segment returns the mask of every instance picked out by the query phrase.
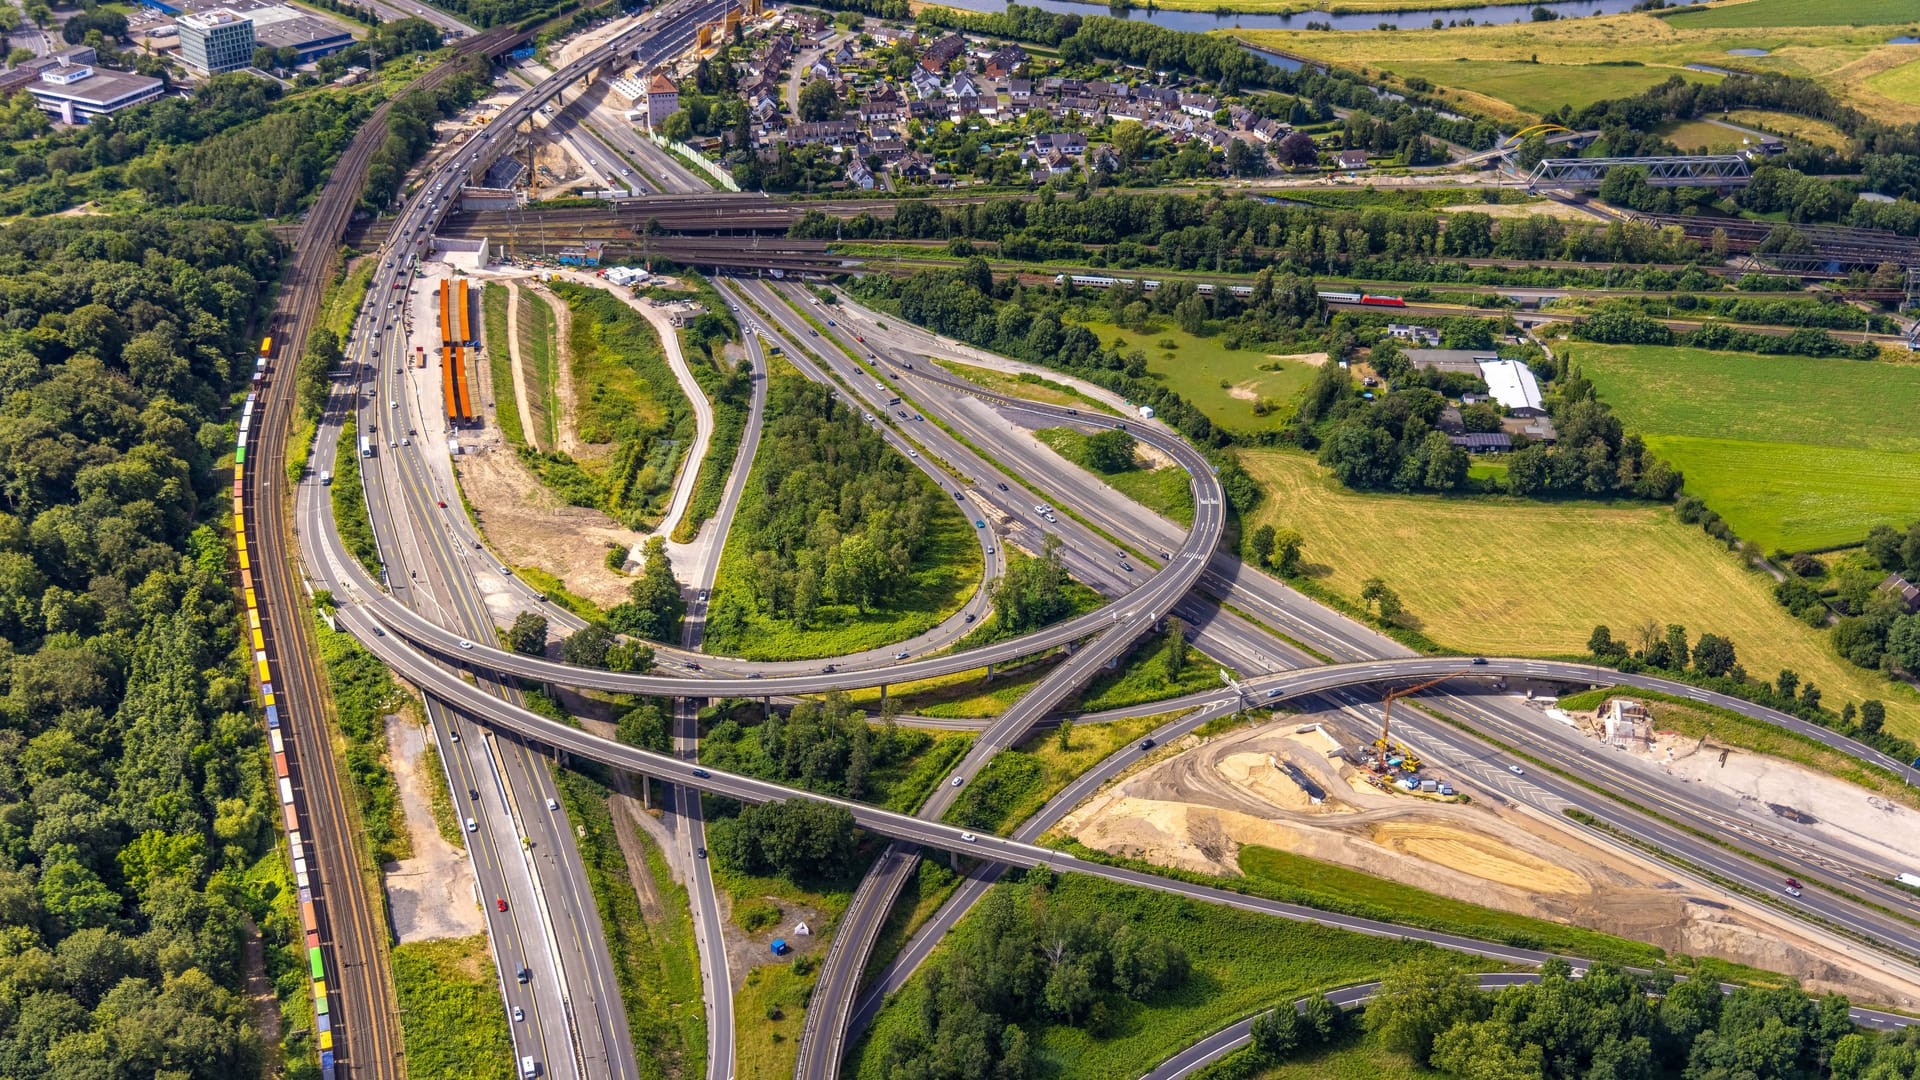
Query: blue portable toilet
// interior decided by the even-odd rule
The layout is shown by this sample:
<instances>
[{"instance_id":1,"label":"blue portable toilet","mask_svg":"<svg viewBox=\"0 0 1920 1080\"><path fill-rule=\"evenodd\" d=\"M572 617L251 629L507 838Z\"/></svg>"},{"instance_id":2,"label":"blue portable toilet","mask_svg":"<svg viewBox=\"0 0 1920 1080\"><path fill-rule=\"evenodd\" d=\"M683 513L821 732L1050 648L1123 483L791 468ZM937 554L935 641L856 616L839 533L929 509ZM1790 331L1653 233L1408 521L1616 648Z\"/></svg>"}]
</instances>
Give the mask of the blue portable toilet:
<instances>
[{"instance_id":1,"label":"blue portable toilet","mask_svg":"<svg viewBox=\"0 0 1920 1080\"><path fill-rule=\"evenodd\" d=\"M771 941L770 949L773 955L778 956L782 956L789 952L790 948L784 938L778 938Z\"/></svg>"}]
</instances>

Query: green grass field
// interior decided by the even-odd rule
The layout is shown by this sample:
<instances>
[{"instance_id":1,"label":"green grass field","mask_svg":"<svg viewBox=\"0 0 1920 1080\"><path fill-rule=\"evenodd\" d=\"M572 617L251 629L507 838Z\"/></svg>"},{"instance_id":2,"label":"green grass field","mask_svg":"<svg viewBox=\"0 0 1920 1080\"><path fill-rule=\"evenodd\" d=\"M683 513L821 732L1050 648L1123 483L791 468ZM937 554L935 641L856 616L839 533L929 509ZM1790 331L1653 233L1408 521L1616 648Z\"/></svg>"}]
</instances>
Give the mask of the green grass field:
<instances>
[{"instance_id":1,"label":"green grass field","mask_svg":"<svg viewBox=\"0 0 1920 1080\"><path fill-rule=\"evenodd\" d=\"M1580 345L1571 354L1623 421L1687 476L1687 487L1727 520L1736 533L1768 550L1820 548L1856 542L1877 522L1901 524L1920 516L1920 428L1911 419L1920 413L1920 366L1840 360L1762 356L1670 347Z\"/></svg>"},{"instance_id":2,"label":"green grass field","mask_svg":"<svg viewBox=\"0 0 1920 1080\"><path fill-rule=\"evenodd\" d=\"M1563 65L1522 61L1478 60L1399 62L1384 58L1379 65L1401 76L1422 76L1436 85L1450 87L1504 101L1537 116L1565 106L1577 109L1601 100L1633 96L1676 75L1695 83L1717 82L1720 76L1675 67L1604 64Z\"/></svg>"},{"instance_id":3,"label":"green grass field","mask_svg":"<svg viewBox=\"0 0 1920 1080\"><path fill-rule=\"evenodd\" d=\"M1696 527L1679 522L1670 509L1641 503L1533 502L1505 499L1363 494L1343 488L1306 455L1282 450L1245 450L1241 459L1268 495L1246 524L1295 528L1305 536L1304 559L1319 585L1356 601L1364 580L1377 575L1404 598L1420 632L1462 652L1581 654L1594 624L1609 624L1617 633L1644 620L1685 625L1691 635L1712 631L1733 639L1740 662L1755 675L1768 676L1788 666L1819 685L1832 705L1876 697L1888 702L1889 726L1906 735L1920 734L1920 696L1838 658L1825 634L1797 622L1771 598L1771 579L1748 568ZM1461 537L1496 537L1498 542L1462 543Z\"/></svg>"},{"instance_id":4,"label":"green grass field","mask_svg":"<svg viewBox=\"0 0 1920 1080\"><path fill-rule=\"evenodd\" d=\"M1765 27L1868 26L1910 23L1920 18L1920 12L1910 0L1747 0L1741 3L1722 4L1700 10L1687 10L1665 16L1665 21L1676 28L1689 29Z\"/></svg>"},{"instance_id":5,"label":"green grass field","mask_svg":"<svg viewBox=\"0 0 1920 1080\"><path fill-rule=\"evenodd\" d=\"M1826 121L1771 110L1734 110L1724 117L1734 123L1756 128L1832 149L1845 149L1849 139L1843 132Z\"/></svg>"},{"instance_id":6,"label":"green grass field","mask_svg":"<svg viewBox=\"0 0 1920 1080\"><path fill-rule=\"evenodd\" d=\"M491 1080L512 1074L514 1065L507 1024L501 1009L496 970L484 934L471 937L400 944L391 951L409 1076L417 1080Z\"/></svg>"},{"instance_id":7,"label":"green grass field","mask_svg":"<svg viewBox=\"0 0 1920 1080\"><path fill-rule=\"evenodd\" d=\"M993 757L944 817L948 822L1000 833L1029 818L1071 781L1109 756L1170 719L1174 713L1135 717L1108 723L1076 725L1069 733L1068 745L1061 747L1057 730L1036 733L1017 746Z\"/></svg>"},{"instance_id":8,"label":"green grass field","mask_svg":"<svg viewBox=\"0 0 1920 1080\"><path fill-rule=\"evenodd\" d=\"M1076 429L1061 427L1042 429L1034 433L1039 439L1068 460L1086 467L1108 485L1143 506L1183 525L1191 525L1193 516L1192 492L1189 478L1185 470L1169 464L1153 462L1136 452L1136 468L1115 473L1098 472L1085 465L1085 448L1087 435Z\"/></svg>"},{"instance_id":9,"label":"green grass field","mask_svg":"<svg viewBox=\"0 0 1920 1080\"><path fill-rule=\"evenodd\" d=\"M1732 152L1741 146L1741 140L1746 137L1734 130L1702 120L1670 121L1657 127L1654 133L1671 141L1684 152L1690 153L1704 147L1709 152Z\"/></svg>"},{"instance_id":10,"label":"green grass field","mask_svg":"<svg viewBox=\"0 0 1920 1080\"><path fill-rule=\"evenodd\" d=\"M1195 337L1171 325L1138 334L1098 320L1076 320L1096 334L1105 345L1123 342L1122 354L1138 347L1147 355L1149 373L1204 412L1214 424L1234 431L1255 432L1278 429L1291 413L1290 400L1310 382L1315 365L1297 360L1284 360L1252 348L1228 350L1219 336ZM1255 415L1255 403L1261 397L1281 405L1264 416ZM1278 371L1259 370L1262 364L1277 364Z\"/></svg>"},{"instance_id":11,"label":"green grass field","mask_svg":"<svg viewBox=\"0 0 1920 1080\"><path fill-rule=\"evenodd\" d=\"M801 975L792 957L753 968L735 995L735 1075L741 1077L783 1077L793 1075L807 1000L818 974L818 966ZM820 941L810 955L816 960L825 956L826 944L849 903L859 878L810 890L783 879L748 876L713 865L715 886L727 895L730 907L737 912L747 905L772 903L781 909L783 921L792 921L785 913L797 905L823 913L825 918L813 918L811 929ZM682 1080L697 1080L698 1073L689 1073ZM778 1019L769 1013L770 1007L779 1011Z\"/></svg>"},{"instance_id":12,"label":"green grass field","mask_svg":"<svg viewBox=\"0 0 1920 1080\"><path fill-rule=\"evenodd\" d=\"M934 360L939 366L956 375L993 391L1034 401L1074 408L1089 408L1117 416L1117 411L1107 404L1087 396L1065 384L1030 373L1017 376L987 368L946 360Z\"/></svg>"},{"instance_id":13,"label":"green grass field","mask_svg":"<svg viewBox=\"0 0 1920 1080\"><path fill-rule=\"evenodd\" d=\"M1445 1075L1419 1065L1406 1055L1386 1048L1373 1036L1355 1031L1331 1045L1292 1055L1287 1061L1254 1075L1253 1080L1417 1080Z\"/></svg>"},{"instance_id":14,"label":"green grass field","mask_svg":"<svg viewBox=\"0 0 1920 1080\"><path fill-rule=\"evenodd\" d=\"M1920 105L1920 60L1915 60L1874 75L1865 80L1865 85L1874 91L1894 100Z\"/></svg>"},{"instance_id":15,"label":"green grass field","mask_svg":"<svg viewBox=\"0 0 1920 1080\"><path fill-rule=\"evenodd\" d=\"M1057 877L1049 903L1056 910L1097 911L1125 920L1146 933L1165 936L1185 949L1193 970L1185 984L1144 1003L1110 1001L1111 1032L1096 1039L1080 1028L1052 1024L1032 1031L1035 1074L1060 1080L1132 1080L1152 1064L1247 1014L1305 994L1375 977L1382 967L1433 951L1425 946L1389 941L1267 917L1075 875ZM855 1048L845 1075L870 1080L883 1077L883 1052L891 1033L915 1024L925 996L925 968L880 1011L869 1039ZM965 918L940 947L941 951L984 947L975 940L976 922Z\"/></svg>"}]
</instances>

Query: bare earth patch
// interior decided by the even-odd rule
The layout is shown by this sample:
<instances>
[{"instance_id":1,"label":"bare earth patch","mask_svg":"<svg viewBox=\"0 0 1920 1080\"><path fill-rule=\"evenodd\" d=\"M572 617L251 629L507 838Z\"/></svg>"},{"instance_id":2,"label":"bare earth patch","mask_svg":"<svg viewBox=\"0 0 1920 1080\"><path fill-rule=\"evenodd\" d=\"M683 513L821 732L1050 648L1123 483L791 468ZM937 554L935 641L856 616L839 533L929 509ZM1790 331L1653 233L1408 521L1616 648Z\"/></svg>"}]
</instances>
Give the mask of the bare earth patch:
<instances>
[{"instance_id":1,"label":"bare earth patch","mask_svg":"<svg viewBox=\"0 0 1920 1080\"><path fill-rule=\"evenodd\" d=\"M1596 842L1572 826L1531 809L1497 806L1502 800L1454 780L1476 799L1469 804L1378 789L1362 781L1362 772L1294 733L1299 716L1206 740L1188 739L1177 752L1111 784L1060 822L1056 831L1102 851L1214 875L1237 876L1242 845L1268 846L1405 883L1452 899L1644 941L1673 952L1710 955L1796 976L1810 986L1896 1004L1920 1003L1920 985L1904 968L1772 915L1768 910L1676 878L1669 868L1631 851Z\"/></svg>"},{"instance_id":2,"label":"bare earth patch","mask_svg":"<svg viewBox=\"0 0 1920 1080\"><path fill-rule=\"evenodd\" d=\"M1473 212L1485 214L1493 218L1524 218L1536 215L1570 220L1591 221L1591 215L1574 206L1551 202L1518 204L1510 203L1490 204L1479 202L1445 207L1439 212L1446 213Z\"/></svg>"},{"instance_id":3,"label":"bare earth patch","mask_svg":"<svg viewBox=\"0 0 1920 1080\"><path fill-rule=\"evenodd\" d=\"M461 485L491 546L511 563L539 568L563 580L571 591L605 606L625 601L629 579L606 568L605 557L611 547L636 545L641 537L599 510L564 504L532 474L514 453L497 449L456 458Z\"/></svg>"},{"instance_id":4,"label":"bare earth patch","mask_svg":"<svg viewBox=\"0 0 1920 1080\"><path fill-rule=\"evenodd\" d=\"M424 770L425 730L406 717L396 714L386 717L390 755L415 856L386 866L385 884L395 934L399 943L472 936L484 932L484 920L476 903L471 869L465 852L448 843L439 832L432 817L430 787L446 783L444 776Z\"/></svg>"}]
</instances>

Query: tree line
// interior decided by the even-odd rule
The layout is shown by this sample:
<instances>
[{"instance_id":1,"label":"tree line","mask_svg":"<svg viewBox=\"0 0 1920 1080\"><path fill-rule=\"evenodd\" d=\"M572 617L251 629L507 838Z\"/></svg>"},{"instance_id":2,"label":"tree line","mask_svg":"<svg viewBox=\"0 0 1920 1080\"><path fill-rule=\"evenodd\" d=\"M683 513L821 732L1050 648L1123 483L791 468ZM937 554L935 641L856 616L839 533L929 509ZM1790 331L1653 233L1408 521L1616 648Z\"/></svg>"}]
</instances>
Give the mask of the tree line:
<instances>
[{"instance_id":1,"label":"tree line","mask_svg":"<svg viewBox=\"0 0 1920 1080\"><path fill-rule=\"evenodd\" d=\"M1801 326L1782 335L1744 330L1713 322L1690 331L1673 329L1657 319L1635 310L1636 305L1605 304L1591 315L1575 323L1571 333L1580 340L1614 344L1677 345L1711 350L1872 360L1879 358L1879 347L1870 341L1847 342L1834 338L1823 329Z\"/></svg>"},{"instance_id":2,"label":"tree line","mask_svg":"<svg viewBox=\"0 0 1920 1080\"><path fill-rule=\"evenodd\" d=\"M1098 1037L1109 1032L1121 1010L1184 986L1191 972L1187 956L1177 944L1113 914L1083 911L1054 901L1051 873L1036 867L1018 881L993 888L927 966L920 980L921 1007L881 1037L879 1075L885 1080L1025 1080L1045 1074L1032 1043L1042 1024L1063 1024L1081 1028Z\"/></svg>"},{"instance_id":3,"label":"tree line","mask_svg":"<svg viewBox=\"0 0 1920 1080\"><path fill-rule=\"evenodd\" d=\"M287 870L273 853L278 806L245 667L229 537L209 520L225 511L223 458L233 441L232 394L252 364L253 316L281 251L268 233L217 222L144 217L31 220L0 228L0 286L9 298L0 329L0 368L10 394L0 417L0 919L0 1071L10 1075L111 1074L217 1078L257 1074L267 1062L262 1038L249 1017L243 947L251 922L266 932L269 979L300 966Z\"/></svg>"},{"instance_id":4,"label":"tree line","mask_svg":"<svg viewBox=\"0 0 1920 1080\"><path fill-rule=\"evenodd\" d=\"M807 789L858 800L874 796L874 770L903 765L930 746L933 738L924 731L899 727L889 721L874 727L843 693L835 691L823 701L801 700L785 717L773 711L757 724L745 724L730 716L713 725L702 741L702 760L715 767L793 784Z\"/></svg>"}]
</instances>

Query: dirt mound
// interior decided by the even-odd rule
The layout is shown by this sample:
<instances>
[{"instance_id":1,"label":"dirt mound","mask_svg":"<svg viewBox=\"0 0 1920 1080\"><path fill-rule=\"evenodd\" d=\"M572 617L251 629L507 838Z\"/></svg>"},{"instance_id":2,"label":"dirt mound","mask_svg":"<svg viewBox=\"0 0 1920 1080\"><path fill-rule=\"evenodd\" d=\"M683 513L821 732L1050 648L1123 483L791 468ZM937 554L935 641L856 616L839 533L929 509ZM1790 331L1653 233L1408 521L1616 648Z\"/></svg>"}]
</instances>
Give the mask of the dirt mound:
<instances>
[{"instance_id":1,"label":"dirt mound","mask_svg":"<svg viewBox=\"0 0 1920 1080\"><path fill-rule=\"evenodd\" d=\"M1590 882L1576 872L1532 855L1511 844L1496 842L1481 834L1456 827L1422 820L1411 819L1380 822L1372 826L1368 840L1382 847L1444 866L1469 876L1539 893L1576 894L1591 892Z\"/></svg>"},{"instance_id":2,"label":"dirt mound","mask_svg":"<svg viewBox=\"0 0 1920 1080\"><path fill-rule=\"evenodd\" d=\"M605 555L611 547L635 545L640 537L600 511L561 503L510 451L495 449L484 453L464 454L456 459L463 491L476 511L481 529L494 549L510 562L543 570L562 579L571 591L605 606L624 602L630 579L606 568Z\"/></svg>"}]
</instances>

